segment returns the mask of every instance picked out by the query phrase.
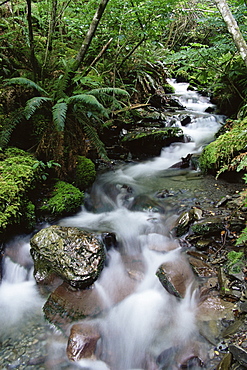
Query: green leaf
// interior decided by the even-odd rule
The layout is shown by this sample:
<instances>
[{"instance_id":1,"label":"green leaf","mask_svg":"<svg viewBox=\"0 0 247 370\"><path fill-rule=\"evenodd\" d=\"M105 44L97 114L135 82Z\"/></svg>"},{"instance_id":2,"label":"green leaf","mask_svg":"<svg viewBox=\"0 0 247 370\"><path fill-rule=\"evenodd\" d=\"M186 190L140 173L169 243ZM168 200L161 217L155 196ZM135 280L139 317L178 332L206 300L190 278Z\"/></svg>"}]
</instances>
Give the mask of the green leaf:
<instances>
[{"instance_id":1,"label":"green leaf","mask_svg":"<svg viewBox=\"0 0 247 370\"><path fill-rule=\"evenodd\" d=\"M68 105L66 102L62 102L54 105L52 109L53 119L53 121L58 131L62 132L64 129L66 117L67 109L68 109Z\"/></svg>"}]
</instances>

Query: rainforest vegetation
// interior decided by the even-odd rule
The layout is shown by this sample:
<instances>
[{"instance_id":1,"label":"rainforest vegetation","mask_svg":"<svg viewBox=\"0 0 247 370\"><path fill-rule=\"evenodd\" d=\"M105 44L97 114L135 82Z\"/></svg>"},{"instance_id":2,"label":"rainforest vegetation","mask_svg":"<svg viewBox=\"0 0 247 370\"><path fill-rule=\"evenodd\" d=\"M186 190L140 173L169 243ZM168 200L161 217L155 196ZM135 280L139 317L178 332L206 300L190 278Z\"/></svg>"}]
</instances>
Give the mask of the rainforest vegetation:
<instances>
[{"instance_id":1,"label":"rainforest vegetation","mask_svg":"<svg viewBox=\"0 0 247 370\"><path fill-rule=\"evenodd\" d=\"M88 0L82 1L60 0L1 0L0 5L0 137L1 159L1 212L9 219L2 222L2 229L9 222L17 222L23 213L33 218L32 196L28 190L38 187L46 200L45 190L47 183L53 198L55 189L71 194L73 199L74 189L65 189L64 180L83 192L95 178L95 163L99 160L109 164L109 157L102 132L107 128L108 136L119 120L130 122L136 113L134 107L145 104L161 85L166 93L171 91L166 79L171 78L189 82L191 87L210 97L212 102L217 105L218 113L226 115L229 119L216 141L206 148L201 158L201 166L204 171L211 171L215 175L228 171L246 171L247 116L247 48L244 40L247 36L247 3L243 0L213 1L187 0L182 1L174 0ZM238 25L238 35L233 35L222 5L228 5L227 11ZM18 170L18 185L8 170L8 164L14 167L23 160L23 169ZM77 202L71 199L72 211L83 198L76 193ZM30 212L23 212L23 204ZM46 205L40 204L40 210L44 210ZM24 189L23 182L28 182L28 187ZM10 201L5 200L9 191Z\"/></svg>"}]
</instances>

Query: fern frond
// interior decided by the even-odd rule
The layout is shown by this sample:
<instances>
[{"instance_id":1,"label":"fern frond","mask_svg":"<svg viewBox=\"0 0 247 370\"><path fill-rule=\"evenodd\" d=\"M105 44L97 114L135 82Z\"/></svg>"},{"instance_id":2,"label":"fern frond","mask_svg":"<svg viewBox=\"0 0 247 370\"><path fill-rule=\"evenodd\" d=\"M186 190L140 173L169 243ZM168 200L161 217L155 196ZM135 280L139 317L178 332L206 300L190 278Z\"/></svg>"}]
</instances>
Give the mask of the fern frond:
<instances>
[{"instance_id":1,"label":"fern frond","mask_svg":"<svg viewBox=\"0 0 247 370\"><path fill-rule=\"evenodd\" d=\"M42 104L46 102L51 101L51 98L45 97L35 97L30 99L29 99L26 104L24 111L25 116L28 121L31 117Z\"/></svg>"},{"instance_id":2,"label":"fern frond","mask_svg":"<svg viewBox=\"0 0 247 370\"><path fill-rule=\"evenodd\" d=\"M107 116L107 111L104 107L98 100L96 97L90 94L81 94L73 96L67 99L69 105L70 104L76 104L82 105L86 108L89 108L94 110L100 113L105 116Z\"/></svg>"},{"instance_id":3,"label":"fern frond","mask_svg":"<svg viewBox=\"0 0 247 370\"><path fill-rule=\"evenodd\" d=\"M64 131L66 116L68 105L66 102L60 102L56 104L52 107L53 121L58 131L62 132L63 131Z\"/></svg>"},{"instance_id":4,"label":"fern frond","mask_svg":"<svg viewBox=\"0 0 247 370\"><path fill-rule=\"evenodd\" d=\"M125 90L120 88L116 88L106 87L107 88L103 88L93 89L88 92L88 94L93 95L99 97L103 94L112 95L117 95L122 96L129 97L129 93Z\"/></svg>"},{"instance_id":5,"label":"fern frond","mask_svg":"<svg viewBox=\"0 0 247 370\"><path fill-rule=\"evenodd\" d=\"M65 92L68 87L70 80L70 71L68 70L66 70L64 74L64 75L59 76L59 77L56 82L54 95L53 99L56 101L58 101L58 100L66 97L66 93Z\"/></svg>"},{"instance_id":6,"label":"fern frond","mask_svg":"<svg viewBox=\"0 0 247 370\"><path fill-rule=\"evenodd\" d=\"M89 140L91 145L95 147L100 158L108 162L110 161L107 155L107 154L104 143L101 141L96 130L86 119L80 118L78 120L82 125L87 136Z\"/></svg>"},{"instance_id":7,"label":"fern frond","mask_svg":"<svg viewBox=\"0 0 247 370\"><path fill-rule=\"evenodd\" d=\"M3 127L1 128L0 137L0 147L3 148L7 146L9 142L11 135L13 131L19 122L24 118L23 109L21 108L22 109L15 110L9 117L5 118Z\"/></svg>"},{"instance_id":8,"label":"fern frond","mask_svg":"<svg viewBox=\"0 0 247 370\"><path fill-rule=\"evenodd\" d=\"M4 85L4 86L13 85L20 85L24 86L28 88L32 88L42 93L47 95L48 93L42 88L37 84L31 80L26 78L20 77L15 77L17 78L13 78L6 80L4 81L6 81Z\"/></svg>"}]
</instances>

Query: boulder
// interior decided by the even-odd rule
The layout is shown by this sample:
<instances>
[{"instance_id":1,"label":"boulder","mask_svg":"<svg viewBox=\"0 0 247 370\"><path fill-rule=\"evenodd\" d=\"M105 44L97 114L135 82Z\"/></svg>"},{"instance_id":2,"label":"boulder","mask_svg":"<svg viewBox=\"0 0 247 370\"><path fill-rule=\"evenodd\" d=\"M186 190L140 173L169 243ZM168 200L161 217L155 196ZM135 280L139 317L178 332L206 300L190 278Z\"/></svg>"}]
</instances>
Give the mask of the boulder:
<instances>
[{"instance_id":1,"label":"boulder","mask_svg":"<svg viewBox=\"0 0 247 370\"><path fill-rule=\"evenodd\" d=\"M34 276L37 282L41 283L48 279L49 275L54 273L60 277L66 282L75 288L80 289L84 289L94 283L99 276L104 266L105 258L105 249L102 243L96 234L91 233L72 227L63 227L55 225L41 230L33 236L30 242L31 246L31 252L34 262Z\"/></svg>"}]
</instances>

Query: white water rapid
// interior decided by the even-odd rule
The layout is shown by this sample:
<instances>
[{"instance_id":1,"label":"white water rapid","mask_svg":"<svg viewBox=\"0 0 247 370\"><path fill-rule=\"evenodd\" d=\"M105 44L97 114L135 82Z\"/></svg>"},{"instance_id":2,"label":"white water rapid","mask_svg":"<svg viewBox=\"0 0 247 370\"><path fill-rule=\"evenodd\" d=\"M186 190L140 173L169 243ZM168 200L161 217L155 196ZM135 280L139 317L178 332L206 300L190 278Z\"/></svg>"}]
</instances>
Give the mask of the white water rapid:
<instances>
[{"instance_id":1,"label":"white water rapid","mask_svg":"<svg viewBox=\"0 0 247 370\"><path fill-rule=\"evenodd\" d=\"M160 156L142 163L124 165L117 169L98 176L86 205L75 216L62 219L59 224L65 226L74 226L91 231L116 233L118 248L108 250L108 262L95 286L108 309L103 316L88 322L100 329L101 338L98 347L98 360L82 360L75 364L68 363L68 369L81 368L87 370L132 370L179 369L186 356L203 358L208 346L204 344L199 348L194 348L199 336L196 319L197 295L197 282L193 274L187 273L189 265L177 240L171 236L171 226L177 215L178 206L174 203L172 195L179 193L180 206L186 197L193 197L193 190L185 194L186 182L201 175L198 170L169 168L188 154L195 154L201 152L203 146L213 140L215 132L219 129L223 118L205 112L206 108L211 107L209 100L194 91L187 91L188 84L184 83L180 84L170 81L176 89L175 95L185 107L184 111L174 113L174 121L191 140L185 143L175 143L162 150ZM12 240L6 249L6 256L3 260L3 278L0 287L0 340L9 336L20 323L27 326L32 316L39 317L42 323L42 306L45 300L39 294L32 276L32 262L29 252L28 236ZM186 274L186 290L184 299L178 299L165 290L155 274L161 264L169 262ZM162 210L156 205L152 207L146 205L146 199L153 200L156 193L169 188L169 195ZM182 115L193 117L188 125L182 127L179 121ZM62 349L52 341L50 353L56 348L65 353L65 345ZM61 369L47 362L45 369ZM198 369L196 363L189 368Z\"/></svg>"}]
</instances>

